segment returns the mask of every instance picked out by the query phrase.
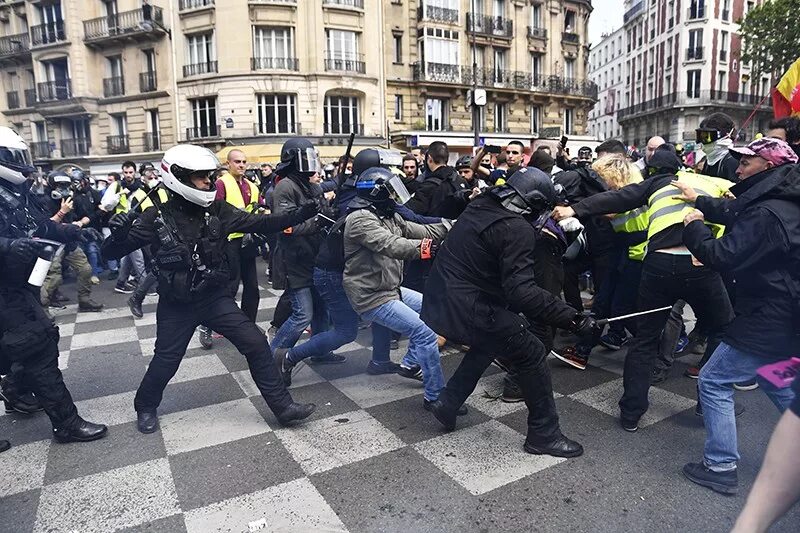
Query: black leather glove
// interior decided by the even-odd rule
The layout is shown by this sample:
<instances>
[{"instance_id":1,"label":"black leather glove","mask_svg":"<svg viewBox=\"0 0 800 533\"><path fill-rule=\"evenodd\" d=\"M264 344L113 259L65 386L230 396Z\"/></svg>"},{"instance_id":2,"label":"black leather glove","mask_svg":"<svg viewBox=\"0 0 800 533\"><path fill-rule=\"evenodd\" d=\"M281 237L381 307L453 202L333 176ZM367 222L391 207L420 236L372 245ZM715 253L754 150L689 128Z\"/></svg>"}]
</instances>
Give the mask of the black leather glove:
<instances>
[{"instance_id":1,"label":"black leather glove","mask_svg":"<svg viewBox=\"0 0 800 533\"><path fill-rule=\"evenodd\" d=\"M82 228L81 233L81 237L87 241L93 241L99 243L103 242L103 237L100 232L93 228L88 227L86 228Z\"/></svg>"},{"instance_id":2,"label":"black leather glove","mask_svg":"<svg viewBox=\"0 0 800 533\"><path fill-rule=\"evenodd\" d=\"M108 224L113 238L117 241L125 239L130 228L130 224L133 216L129 213L117 213L111 217Z\"/></svg>"},{"instance_id":3,"label":"black leather glove","mask_svg":"<svg viewBox=\"0 0 800 533\"><path fill-rule=\"evenodd\" d=\"M598 325L596 320L591 316L579 314L576 314L572 321L573 331L576 335L582 338L593 338L599 336L603 329Z\"/></svg>"},{"instance_id":4,"label":"black leather glove","mask_svg":"<svg viewBox=\"0 0 800 533\"><path fill-rule=\"evenodd\" d=\"M302 222L317 215L319 211L319 207L316 201L309 201L302 204L296 213Z\"/></svg>"},{"instance_id":5,"label":"black leather glove","mask_svg":"<svg viewBox=\"0 0 800 533\"><path fill-rule=\"evenodd\" d=\"M15 239L10 244L8 252L9 253L8 260L9 264L27 264L37 257L37 247L34 241L30 239Z\"/></svg>"}]
</instances>

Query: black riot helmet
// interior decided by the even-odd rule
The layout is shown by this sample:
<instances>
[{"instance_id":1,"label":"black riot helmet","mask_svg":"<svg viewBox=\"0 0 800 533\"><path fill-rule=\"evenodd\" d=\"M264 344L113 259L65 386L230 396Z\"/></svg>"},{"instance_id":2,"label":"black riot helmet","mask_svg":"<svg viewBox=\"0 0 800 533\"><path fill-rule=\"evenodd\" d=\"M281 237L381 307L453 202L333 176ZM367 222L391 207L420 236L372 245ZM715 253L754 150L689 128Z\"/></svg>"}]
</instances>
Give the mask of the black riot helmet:
<instances>
[{"instance_id":1,"label":"black riot helmet","mask_svg":"<svg viewBox=\"0 0 800 533\"><path fill-rule=\"evenodd\" d=\"M540 230L550 216L558 199L560 186L555 186L547 174L535 167L523 167L512 174L503 186L496 187L494 194L498 197L505 208L511 211L522 215L532 223L535 229Z\"/></svg>"},{"instance_id":2,"label":"black riot helmet","mask_svg":"<svg viewBox=\"0 0 800 533\"><path fill-rule=\"evenodd\" d=\"M360 151L353 159L353 175L358 176L368 169L376 167L388 168L391 167L402 167L402 153L395 151L383 149L368 148Z\"/></svg>"},{"instance_id":3,"label":"black riot helmet","mask_svg":"<svg viewBox=\"0 0 800 533\"><path fill-rule=\"evenodd\" d=\"M402 178L389 170L381 167L373 167L365 170L357 177L355 185L357 196L362 199L374 204L381 204L394 200L401 204L409 200L411 196L402 181Z\"/></svg>"},{"instance_id":4,"label":"black riot helmet","mask_svg":"<svg viewBox=\"0 0 800 533\"><path fill-rule=\"evenodd\" d=\"M459 158L456 162L455 166L456 170L471 168L472 160L472 156L468 155L464 155Z\"/></svg>"},{"instance_id":5,"label":"black riot helmet","mask_svg":"<svg viewBox=\"0 0 800 533\"><path fill-rule=\"evenodd\" d=\"M70 175L71 183L73 190L82 191L86 187L88 183L88 179L84 171L78 167L75 167L71 170Z\"/></svg>"},{"instance_id":6,"label":"black riot helmet","mask_svg":"<svg viewBox=\"0 0 800 533\"><path fill-rule=\"evenodd\" d=\"M72 195L71 187L72 179L69 175L62 171L53 171L48 174L48 186L50 190L51 199L60 200L71 197Z\"/></svg>"},{"instance_id":7,"label":"black riot helmet","mask_svg":"<svg viewBox=\"0 0 800 533\"><path fill-rule=\"evenodd\" d=\"M319 172L323 170L316 151L313 145L308 139L300 137L296 137L290 139L285 142L281 150L281 159L275 169L276 173L281 176L286 176L294 172L310 175Z\"/></svg>"}]
</instances>

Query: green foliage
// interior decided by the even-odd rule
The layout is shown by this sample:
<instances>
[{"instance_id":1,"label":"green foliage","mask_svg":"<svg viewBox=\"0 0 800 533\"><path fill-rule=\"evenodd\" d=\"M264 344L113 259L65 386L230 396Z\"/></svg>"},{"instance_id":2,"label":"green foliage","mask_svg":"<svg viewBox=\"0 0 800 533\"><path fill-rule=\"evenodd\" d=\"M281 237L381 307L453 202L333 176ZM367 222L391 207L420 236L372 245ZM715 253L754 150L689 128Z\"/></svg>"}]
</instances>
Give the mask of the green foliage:
<instances>
[{"instance_id":1,"label":"green foliage","mask_svg":"<svg viewBox=\"0 0 800 533\"><path fill-rule=\"evenodd\" d=\"M741 28L740 32L743 38L742 63L752 62L752 75L756 79L763 74L782 75L786 70L800 55L800 24L797 24L797 18L800 13L800 0L769 0L761 6L750 10L740 22Z\"/></svg>"}]
</instances>

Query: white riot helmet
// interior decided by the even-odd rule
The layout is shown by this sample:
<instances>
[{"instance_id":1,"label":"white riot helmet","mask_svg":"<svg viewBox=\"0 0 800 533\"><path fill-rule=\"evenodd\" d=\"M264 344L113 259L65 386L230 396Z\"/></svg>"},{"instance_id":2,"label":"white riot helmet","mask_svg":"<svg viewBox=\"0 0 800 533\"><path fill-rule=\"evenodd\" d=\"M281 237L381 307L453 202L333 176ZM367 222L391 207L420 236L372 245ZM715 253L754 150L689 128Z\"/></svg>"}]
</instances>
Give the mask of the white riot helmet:
<instances>
[{"instance_id":1,"label":"white riot helmet","mask_svg":"<svg viewBox=\"0 0 800 533\"><path fill-rule=\"evenodd\" d=\"M173 146L165 152L161 163L163 183L170 190L190 202L203 207L207 207L214 201L216 193L213 178L210 190L201 190L196 188L191 184L190 177L205 176L212 178L219 166L219 162L215 154L207 148L189 144Z\"/></svg>"},{"instance_id":2,"label":"white riot helmet","mask_svg":"<svg viewBox=\"0 0 800 533\"><path fill-rule=\"evenodd\" d=\"M14 184L20 184L26 181L27 177L36 171L33 165L28 147L24 140L13 130L7 127L0 126L0 178Z\"/></svg>"}]
</instances>

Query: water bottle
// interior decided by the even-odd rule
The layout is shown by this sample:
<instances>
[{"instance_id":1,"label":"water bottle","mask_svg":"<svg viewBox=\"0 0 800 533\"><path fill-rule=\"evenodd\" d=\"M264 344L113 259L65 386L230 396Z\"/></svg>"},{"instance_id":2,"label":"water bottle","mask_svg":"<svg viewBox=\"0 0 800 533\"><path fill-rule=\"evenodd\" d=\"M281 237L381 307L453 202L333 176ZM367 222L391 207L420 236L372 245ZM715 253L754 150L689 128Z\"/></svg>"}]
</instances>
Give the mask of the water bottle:
<instances>
[{"instance_id":1,"label":"water bottle","mask_svg":"<svg viewBox=\"0 0 800 533\"><path fill-rule=\"evenodd\" d=\"M35 264L28 279L29 284L35 287L41 287L51 266L56 250L52 245L46 245L39 250L37 259Z\"/></svg>"}]
</instances>

